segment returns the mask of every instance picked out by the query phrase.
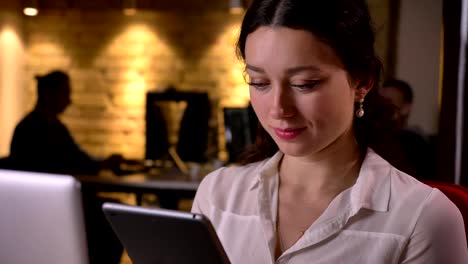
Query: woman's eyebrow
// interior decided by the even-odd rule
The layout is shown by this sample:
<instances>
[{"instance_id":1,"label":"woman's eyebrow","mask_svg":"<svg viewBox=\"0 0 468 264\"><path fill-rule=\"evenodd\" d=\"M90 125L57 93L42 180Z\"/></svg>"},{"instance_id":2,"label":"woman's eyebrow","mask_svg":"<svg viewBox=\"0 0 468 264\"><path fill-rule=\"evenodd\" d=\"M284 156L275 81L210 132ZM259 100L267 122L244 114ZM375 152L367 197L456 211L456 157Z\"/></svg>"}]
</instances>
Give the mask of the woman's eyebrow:
<instances>
[{"instance_id":1,"label":"woman's eyebrow","mask_svg":"<svg viewBox=\"0 0 468 264\"><path fill-rule=\"evenodd\" d=\"M246 65L245 69L248 70L249 70L259 73L265 73L265 72L262 68L247 64Z\"/></svg>"},{"instance_id":2,"label":"woman's eyebrow","mask_svg":"<svg viewBox=\"0 0 468 264\"><path fill-rule=\"evenodd\" d=\"M290 75L298 73L298 72L307 71L321 72L320 68L316 66L310 65L305 65L307 66L303 66L293 67L286 70L286 73ZM248 70L259 73L265 73L265 70L259 67L247 64L246 65L245 70Z\"/></svg>"}]
</instances>

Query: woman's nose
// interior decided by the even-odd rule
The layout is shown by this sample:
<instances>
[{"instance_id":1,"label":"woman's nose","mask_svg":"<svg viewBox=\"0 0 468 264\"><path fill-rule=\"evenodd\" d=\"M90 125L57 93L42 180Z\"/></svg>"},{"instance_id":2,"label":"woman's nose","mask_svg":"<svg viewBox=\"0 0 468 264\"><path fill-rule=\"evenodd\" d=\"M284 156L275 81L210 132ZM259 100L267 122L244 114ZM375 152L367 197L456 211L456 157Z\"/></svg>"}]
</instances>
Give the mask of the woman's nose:
<instances>
[{"instance_id":1,"label":"woman's nose","mask_svg":"<svg viewBox=\"0 0 468 264\"><path fill-rule=\"evenodd\" d=\"M270 102L264 102L266 103L270 103L270 114L272 118L277 119L292 117L295 114L294 99L290 91L285 87L280 86L276 87L273 87L272 92L272 96Z\"/></svg>"}]
</instances>

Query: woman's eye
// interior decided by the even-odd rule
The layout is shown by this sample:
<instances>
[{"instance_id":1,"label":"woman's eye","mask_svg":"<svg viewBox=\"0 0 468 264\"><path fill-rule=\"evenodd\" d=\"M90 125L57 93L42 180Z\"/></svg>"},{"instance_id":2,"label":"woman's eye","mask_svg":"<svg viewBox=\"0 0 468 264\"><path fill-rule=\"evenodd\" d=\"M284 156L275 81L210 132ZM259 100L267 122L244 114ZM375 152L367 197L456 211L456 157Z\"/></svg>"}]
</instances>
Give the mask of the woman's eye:
<instances>
[{"instance_id":1,"label":"woman's eye","mask_svg":"<svg viewBox=\"0 0 468 264\"><path fill-rule=\"evenodd\" d=\"M256 89L266 89L264 88L268 87L269 83L263 82L248 82L248 85Z\"/></svg>"},{"instance_id":2,"label":"woman's eye","mask_svg":"<svg viewBox=\"0 0 468 264\"><path fill-rule=\"evenodd\" d=\"M301 91L305 91L313 89L319 82L320 81L317 80L313 81L309 81L304 83L298 84L291 84L292 87L296 89Z\"/></svg>"}]
</instances>

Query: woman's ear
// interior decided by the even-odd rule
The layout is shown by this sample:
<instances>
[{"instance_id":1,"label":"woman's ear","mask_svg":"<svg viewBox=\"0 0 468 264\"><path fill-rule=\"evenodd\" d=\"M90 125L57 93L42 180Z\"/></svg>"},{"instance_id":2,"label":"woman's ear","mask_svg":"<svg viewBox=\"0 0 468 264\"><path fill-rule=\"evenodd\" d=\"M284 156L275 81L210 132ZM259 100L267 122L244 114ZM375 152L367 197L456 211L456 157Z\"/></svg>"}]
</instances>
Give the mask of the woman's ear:
<instances>
[{"instance_id":1,"label":"woman's ear","mask_svg":"<svg viewBox=\"0 0 468 264\"><path fill-rule=\"evenodd\" d=\"M355 92L355 100L358 101L361 99L365 98L365 97L369 91L373 88L374 84L374 80L372 79L370 79L366 81L359 81L356 87Z\"/></svg>"}]
</instances>

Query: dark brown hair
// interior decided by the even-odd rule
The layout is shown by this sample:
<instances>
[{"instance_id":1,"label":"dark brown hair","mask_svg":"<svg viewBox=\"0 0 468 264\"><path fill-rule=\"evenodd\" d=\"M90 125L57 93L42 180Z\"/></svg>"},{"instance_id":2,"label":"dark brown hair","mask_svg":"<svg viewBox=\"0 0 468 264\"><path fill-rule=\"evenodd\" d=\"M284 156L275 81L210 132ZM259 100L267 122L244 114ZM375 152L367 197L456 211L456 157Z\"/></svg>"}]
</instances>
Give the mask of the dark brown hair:
<instances>
[{"instance_id":1,"label":"dark brown hair","mask_svg":"<svg viewBox=\"0 0 468 264\"><path fill-rule=\"evenodd\" d=\"M278 26L305 30L311 33L332 48L341 60L346 70L352 79L364 85L373 82L373 87L366 96L364 104L365 115L361 118L354 118L354 129L357 142L363 152L369 147L387 156L383 147L396 129L394 110L379 94L377 89L382 71L382 64L374 51L375 34L368 8L364 0L254 0L246 13L242 23L240 35L237 44L237 53L241 60L245 60L245 48L247 36L261 26ZM270 157L278 150L277 145L265 130L259 125L255 145L245 153L242 163L250 163Z\"/></svg>"}]
</instances>

